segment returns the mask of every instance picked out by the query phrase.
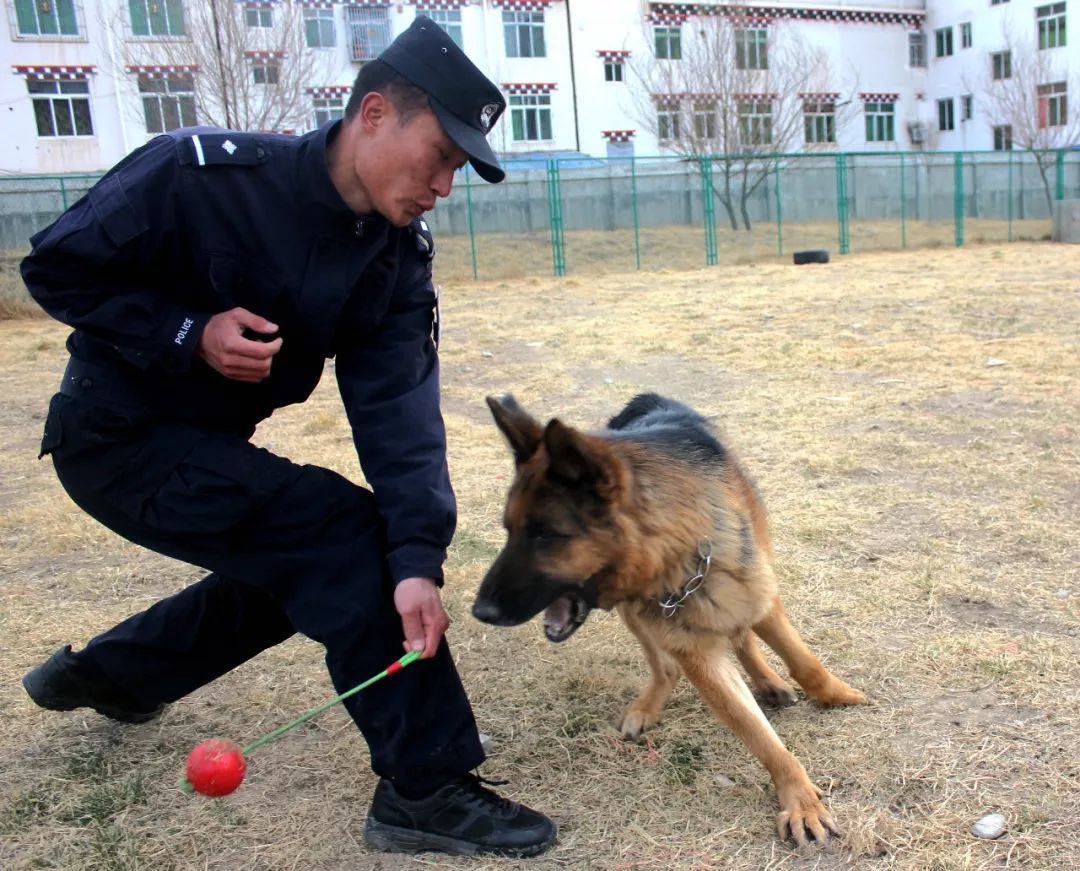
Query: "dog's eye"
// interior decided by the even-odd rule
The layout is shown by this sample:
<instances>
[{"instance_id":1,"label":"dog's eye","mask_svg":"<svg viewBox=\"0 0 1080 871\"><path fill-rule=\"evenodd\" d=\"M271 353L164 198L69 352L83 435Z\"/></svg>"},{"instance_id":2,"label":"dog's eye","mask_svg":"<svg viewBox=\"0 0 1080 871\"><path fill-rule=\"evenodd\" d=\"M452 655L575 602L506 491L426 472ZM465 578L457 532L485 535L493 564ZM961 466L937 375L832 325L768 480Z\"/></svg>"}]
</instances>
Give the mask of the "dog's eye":
<instances>
[{"instance_id":1,"label":"dog's eye","mask_svg":"<svg viewBox=\"0 0 1080 871\"><path fill-rule=\"evenodd\" d=\"M570 536L550 527L538 525L534 526L530 525L526 530L527 535L537 544L551 544L559 541L568 540Z\"/></svg>"}]
</instances>

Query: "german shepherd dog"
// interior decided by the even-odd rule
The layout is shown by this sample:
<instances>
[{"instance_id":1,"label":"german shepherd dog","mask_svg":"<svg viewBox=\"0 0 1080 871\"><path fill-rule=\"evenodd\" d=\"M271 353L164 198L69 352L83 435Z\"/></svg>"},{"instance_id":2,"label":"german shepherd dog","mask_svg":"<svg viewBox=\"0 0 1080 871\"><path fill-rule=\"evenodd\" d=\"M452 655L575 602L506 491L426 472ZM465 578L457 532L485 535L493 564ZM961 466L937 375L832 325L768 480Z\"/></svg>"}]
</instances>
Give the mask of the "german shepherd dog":
<instances>
[{"instance_id":1,"label":"german shepherd dog","mask_svg":"<svg viewBox=\"0 0 1080 871\"><path fill-rule=\"evenodd\" d=\"M632 741L658 721L681 673L686 675L721 721L730 728L769 771L782 809L776 820L778 835L804 846L810 836L822 843L840 831L800 762L787 750L760 709L729 654L735 652L760 700L773 704L790 704L797 698L788 684L768 665L756 641L760 638L777 652L808 697L826 706L865 703L865 696L829 672L810 651L788 621L778 595L764 506L752 483L704 417L679 402L653 394L638 395L597 434L584 434L554 419L542 426L510 397L486 399L495 420L513 451L516 469L503 516L509 539L481 583L473 609L474 617L493 625L517 626L543 611L545 636L552 642L565 641L585 622L592 608L615 609L641 645L651 670L650 679L622 716L621 734Z\"/></svg>"}]
</instances>

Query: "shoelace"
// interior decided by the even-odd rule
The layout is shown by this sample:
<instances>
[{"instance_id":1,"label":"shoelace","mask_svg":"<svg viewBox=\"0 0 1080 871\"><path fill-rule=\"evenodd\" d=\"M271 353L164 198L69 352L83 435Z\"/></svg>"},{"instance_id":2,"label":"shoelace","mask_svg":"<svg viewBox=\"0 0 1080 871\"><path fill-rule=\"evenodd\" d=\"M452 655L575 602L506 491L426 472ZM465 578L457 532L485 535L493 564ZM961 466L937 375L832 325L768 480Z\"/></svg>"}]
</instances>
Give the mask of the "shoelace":
<instances>
[{"instance_id":1,"label":"shoelace","mask_svg":"<svg viewBox=\"0 0 1080 871\"><path fill-rule=\"evenodd\" d=\"M462 777L461 788L474 803L483 808L493 806L493 810L500 813L506 813L514 807L514 802L504 798L486 787L505 786L509 781L487 779L475 773L468 773Z\"/></svg>"}]
</instances>

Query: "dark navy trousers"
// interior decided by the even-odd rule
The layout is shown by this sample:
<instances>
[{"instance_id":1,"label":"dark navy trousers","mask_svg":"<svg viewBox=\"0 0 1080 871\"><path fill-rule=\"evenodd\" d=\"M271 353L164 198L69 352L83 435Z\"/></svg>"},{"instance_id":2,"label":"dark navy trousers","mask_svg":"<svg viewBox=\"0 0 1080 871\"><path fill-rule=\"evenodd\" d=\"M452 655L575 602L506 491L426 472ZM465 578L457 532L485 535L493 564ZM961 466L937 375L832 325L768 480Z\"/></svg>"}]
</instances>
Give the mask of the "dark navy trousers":
<instances>
[{"instance_id":1,"label":"dark navy trousers","mask_svg":"<svg viewBox=\"0 0 1080 871\"><path fill-rule=\"evenodd\" d=\"M76 656L77 662L115 682L146 707L179 699L298 632L324 645L328 670L338 693L348 690L402 656L403 629L393 602L393 583L386 564L384 536L372 493L317 465L298 465L251 444L242 434L224 433L182 423L162 423L135 409L93 404L58 393L50 405L42 451L51 454L60 481L73 500L97 520L133 543L209 570L210 575L92 639ZM480 764L484 760L471 708L444 639L436 655L370 687L344 703L369 745L373 770L381 776L417 787L435 786Z\"/></svg>"}]
</instances>

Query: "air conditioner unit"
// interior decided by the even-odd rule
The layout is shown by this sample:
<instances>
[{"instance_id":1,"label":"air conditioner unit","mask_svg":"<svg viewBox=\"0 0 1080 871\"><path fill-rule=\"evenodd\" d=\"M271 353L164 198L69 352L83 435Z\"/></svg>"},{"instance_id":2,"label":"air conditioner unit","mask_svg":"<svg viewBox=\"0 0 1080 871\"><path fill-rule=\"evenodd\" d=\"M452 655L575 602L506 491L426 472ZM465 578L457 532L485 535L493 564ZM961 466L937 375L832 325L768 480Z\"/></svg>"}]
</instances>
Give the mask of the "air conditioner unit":
<instances>
[{"instance_id":1,"label":"air conditioner unit","mask_svg":"<svg viewBox=\"0 0 1080 871\"><path fill-rule=\"evenodd\" d=\"M913 144L919 144L926 142L927 132L927 126L923 123L917 122L909 125L909 133L910 139Z\"/></svg>"}]
</instances>

